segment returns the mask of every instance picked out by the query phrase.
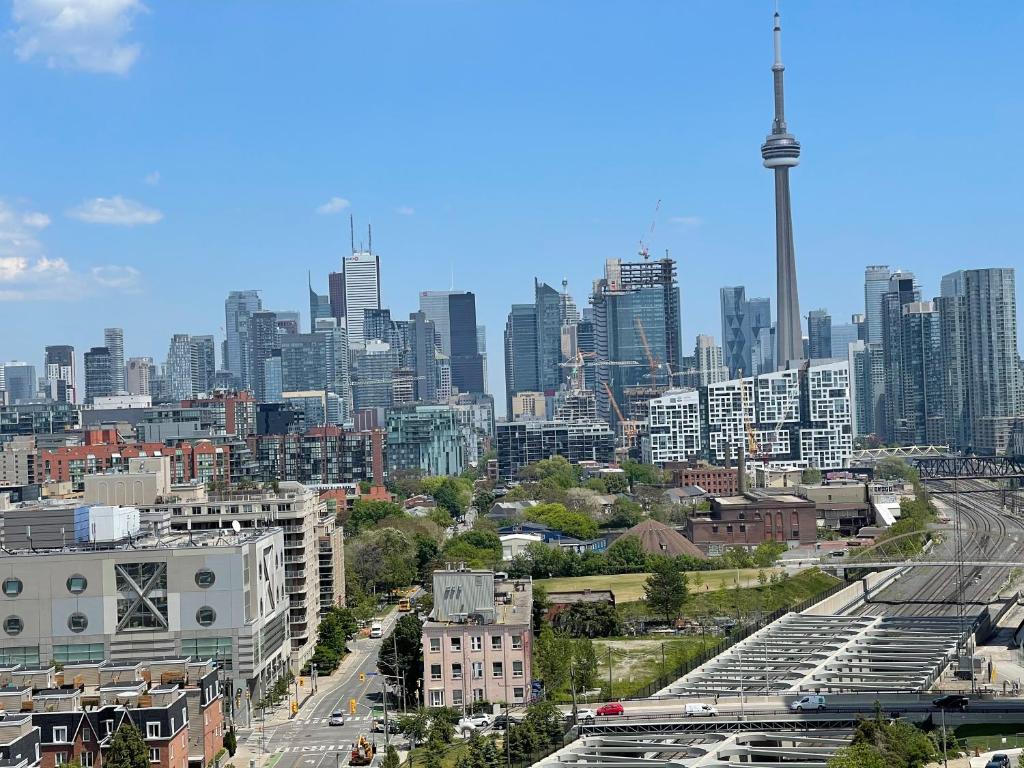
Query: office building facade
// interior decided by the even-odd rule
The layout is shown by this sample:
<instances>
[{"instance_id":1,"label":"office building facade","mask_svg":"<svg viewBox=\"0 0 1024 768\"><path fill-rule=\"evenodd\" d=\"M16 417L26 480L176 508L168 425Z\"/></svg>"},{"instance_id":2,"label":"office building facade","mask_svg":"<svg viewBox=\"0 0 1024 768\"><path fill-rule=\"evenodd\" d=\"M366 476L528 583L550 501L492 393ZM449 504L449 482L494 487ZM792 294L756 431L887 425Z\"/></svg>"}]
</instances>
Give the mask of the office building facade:
<instances>
[{"instance_id":1,"label":"office building facade","mask_svg":"<svg viewBox=\"0 0 1024 768\"><path fill-rule=\"evenodd\" d=\"M253 368L252 361L252 315L262 310L262 303L257 291L253 290L231 291L225 302L225 329L226 335L224 368L231 373L236 385L241 388L251 389L255 386L252 377Z\"/></svg>"},{"instance_id":2,"label":"office building facade","mask_svg":"<svg viewBox=\"0 0 1024 768\"><path fill-rule=\"evenodd\" d=\"M100 396L108 396L114 394L114 386L111 376L110 350L105 347L94 347L84 354L85 390L85 404L91 404L94 398Z\"/></svg>"},{"instance_id":3,"label":"office building facade","mask_svg":"<svg viewBox=\"0 0 1024 768\"><path fill-rule=\"evenodd\" d=\"M364 310L381 308L379 256L369 251L357 251L343 258L344 305L349 344L353 346L362 344L368 340L364 334Z\"/></svg>"}]
</instances>

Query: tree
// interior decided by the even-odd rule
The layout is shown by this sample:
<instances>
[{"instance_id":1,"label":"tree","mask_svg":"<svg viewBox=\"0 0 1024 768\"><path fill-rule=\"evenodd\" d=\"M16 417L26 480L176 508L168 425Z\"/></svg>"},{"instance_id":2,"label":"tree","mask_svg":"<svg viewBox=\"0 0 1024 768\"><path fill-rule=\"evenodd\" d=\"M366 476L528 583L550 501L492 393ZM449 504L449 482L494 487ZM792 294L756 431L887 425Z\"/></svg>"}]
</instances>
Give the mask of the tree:
<instances>
[{"instance_id":1,"label":"tree","mask_svg":"<svg viewBox=\"0 0 1024 768\"><path fill-rule=\"evenodd\" d=\"M430 731L430 714L428 710L424 708L416 708L409 712L409 713L398 718L398 724L400 731L408 737L413 748L427 739Z\"/></svg>"},{"instance_id":2,"label":"tree","mask_svg":"<svg viewBox=\"0 0 1024 768\"><path fill-rule=\"evenodd\" d=\"M541 738L534 728L531 722L510 725L507 730L506 735L509 744L508 749L512 762L517 763L526 762L541 745Z\"/></svg>"},{"instance_id":3,"label":"tree","mask_svg":"<svg viewBox=\"0 0 1024 768\"><path fill-rule=\"evenodd\" d=\"M422 624L415 614L407 614L399 618L392 633L384 640L378 653L377 668L382 674L401 679L403 684L405 701L410 704L415 702L423 664L421 640Z\"/></svg>"},{"instance_id":4,"label":"tree","mask_svg":"<svg viewBox=\"0 0 1024 768\"><path fill-rule=\"evenodd\" d=\"M369 528L384 518L391 516L403 516L404 512L401 506L391 502L376 500L359 499L354 502L351 514L346 524L346 535L353 536L364 529Z\"/></svg>"},{"instance_id":5,"label":"tree","mask_svg":"<svg viewBox=\"0 0 1024 768\"><path fill-rule=\"evenodd\" d=\"M477 731L473 731L467 743L468 751L459 758L456 764L456 768L500 768L504 762L498 752L492 738L481 736Z\"/></svg>"},{"instance_id":6,"label":"tree","mask_svg":"<svg viewBox=\"0 0 1024 768\"><path fill-rule=\"evenodd\" d=\"M417 575L416 550L409 536L402 531L391 528L380 528L375 530L366 531L351 542L346 553L346 567L350 568L364 590L371 592L386 591L411 584Z\"/></svg>"},{"instance_id":7,"label":"tree","mask_svg":"<svg viewBox=\"0 0 1024 768\"><path fill-rule=\"evenodd\" d=\"M554 485L563 489L567 489L578 485L579 477L578 468L558 454L547 459L542 460L524 468L521 473L522 479L542 482L548 479Z\"/></svg>"},{"instance_id":8,"label":"tree","mask_svg":"<svg viewBox=\"0 0 1024 768\"><path fill-rule=\"evenodd\" d=\"M572 654L573 663L571 672L573 685L577 693L593 689L597 683L598 658L593 644L589 637L576 640L573 645Z\"/></svg>"},{"instance_id":9,"label":"tree","mask_svg":"<svg viewBox=\"0 0 1024 768\"><path fill-rule=\"evenodd\" d=\"M614 528L631 528L641 521L643 514L643 510L640 504L625 498L620 497L615 500L611 513L603 526Z\"/></svg>"},{"instance_id":10,"label":"tree","mask_svg":"<svg viewBox=\"0 0 1024 768\"><path fill-rule=\"evenodd\" d=\"M234 727L230 727L224 735L223 744L224 748L227 750L230 757L234 756L237 750L237 740Z\"/></svg>"},{"instance_id":11,"label":"tree","mask_svg":"<svg viewBox=\"0 0 1024 768\"><path fill-rule=\"evenodd\" d=\"M569 671L566 662L571 652L571 640L563 635L556 634L548 624L541 629L536 645L536 654L537 670L546 690L550 693L558 692L563 688L568 678Z\"/></svg>"},{"instance_id":12,"label":"tree","mask_svg":"<svg viewBox=\"0 0 1024 768\"><path fill-rule=\"evenodd\" d=\"M397 751L394 746L388 744L386 748L385 755L382 762L382 768L399 768L400 760Z\"/></svg>"},{"instance_id":13,"label":"tree","mask_svg":"<svg viewBox=\"0 0 1024 768\"><path fill-rule=\"evenodd\" d=\"M567 609L557 614L554 618L554 627L574 638L593 637L606 637L617 635L619 631L619 620L614 606L610 602L576 602Z\"/></svg>"},{"instance_id":14,"label":"tree","mask_svg":"<svg viewBox=\"0 0 1024 768\"><path fill-rule=\"evenodd\" d=\"M542 585L535 583L533 587L532 600L532 623L535 633L539 633L542 627L546 625L545 615L550 606L546 588Z\"/></svg>"},{"instance_id":15,"label":"tree","mask_svg":"<svg viewBox=\"0 0 1024 768\"><path fill-rule=\"evenodd\" d=\"M839 749L827 762L827 768L890 768L884 756L876 747L863 743L859 743Z\"/></svg>"},{"instance_id":16,"label":"tree","mask_svg":"<svg viewBox=\"0 0 1024 768\"><path fill-rule=\"evenodd\" d=\"M613 572L630 573L643 572L647 566L647 555L639 538L634 535L624 535L615 540L605 553L606 563Z\"/></svg>"},{"instance_id":17,"label":"tree","mask_svg":"<svg viewBox=\"0 0 1024 768\"><path fill-rule=\"evenodd\" d=\"M542 504L526 510L525 517L529 520L544 523L552 529L580 539L593 539L597 534L598 528L596 522L584 514L567 510L563 504Z\"/></svg>"},{"instance_id":18,"label":"tree","mask_svg":"<svg viewBox=\"0 0 1024 768\"><path fill-rule=\"evenodd\" d=\"M560 738L564 732L562 712L550 701L542 701L529 705L523 722L530 726L538 736L542 744L552 742Z\"/></svg>"},{"instance_id":19,"label":"tree","mask_svg":"<svg viewBox=\"0 0 1024 768\"><path fill-rule=\"evenodd\" d=\"M754 564L760 567L768 567L774 564L781 554L785 552L787 548L785 544L781 542L771 541L764 541L756 547L752 557Z\"/></svg>"},{"instance_id":20,"label":"tree","mask_svg":"<svg viewBox=\"0 0 1024 768\"><path fill-rule=\"evenodd\" d=\"M631 488L637 484L652 485L659 485L663 483L663 473L656 467L649 464L643 464L635 461L627 460L622 463L621 467L624 471Z\"/></svg>"},{"instance_id":21,"label":"tree","mask_svg":"<svg viewBox=\"0 0 1024 768\"><path fill-rule=\"evenodd\" d=\"M801 477L801 483L809 485L816 485L821 483L823 478L821 470L813 467L803 470Z\"/></svg>"},{"instance_id":22,"label":"tree","mask_svg":"<svg viewBox=\"0 0 1024 768\"><path fill-rule=\"evenodd\" d=\"M138 730L130 719L126 718L113 736L109 749L104 757L103 764L108 768L149 768L149 758L148 749Z\"/></svg>"},{"instance_id":23,"label":"tree","mask_svg":"<svg viewBox=\"0 0 1024 768\"><path fill-rule=\"evenodd\" d=\"M449 743L440 738L432 729L427 740L425 755L425 768L443 768L443 759Z\"/></svg>"},{"instance_id":24,"label":"tree","mask_svg":"<svg viewBox=\"0 0 1024 768\"><path fill-rule=\"evenodd\" d=\"M645 582L644 589L647 603L650 610L659 615L663 615L668 623L677 618L688 596L686 573L680 572L673 561L659 559L654 570Z\"/></svg>"},{"instance_id":25,"label":"tree","mask_svg":"<svg viewBox=\"0 0 1024 768\"><path fill-rule=\"evenodd\" d=\"M503 559L503 551L501 541L497 533L489 531L473 529L453 537L443 547L440 557L446 562L463 562L475 567L494 568Z\"/></svg>"},{"instance_id":26,"label":"tree","mask_svg":"<svg viewBox=\"0 0 1024 768\"><path fill-rule=\"evenodd\" d=\"M450 744L455 735L456 727L460 719L459 711L451 707L438 707L430 709L430 733L427 741L436 738L440 739L446 744Z\"/></svg>"}]
</instances>

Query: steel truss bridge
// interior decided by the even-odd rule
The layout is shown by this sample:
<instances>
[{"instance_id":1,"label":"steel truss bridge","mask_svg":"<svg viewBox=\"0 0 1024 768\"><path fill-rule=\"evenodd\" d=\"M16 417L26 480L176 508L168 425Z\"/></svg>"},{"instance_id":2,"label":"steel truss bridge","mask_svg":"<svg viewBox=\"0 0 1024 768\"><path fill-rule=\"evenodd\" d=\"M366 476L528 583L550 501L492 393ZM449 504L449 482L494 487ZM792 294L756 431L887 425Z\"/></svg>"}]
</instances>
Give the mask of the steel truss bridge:
<instances>
[{"instance_id":1,"label":"steel truss bridge","mask_svg":"<svg viewBox=\"0 0 1024 768\"><path fill-rule=\"evenodd\" d=\"M1024 457L990 456L944 456L917 459L916 463L921 481L927 482L964 480L1003 480L1024 479ZM946 492L953 493L952 489L935 490L930 488L930 492ZM958 492L966 492L962 489Z\"/></svg>"},{"instance_id":2,"label":"steel truss bridge","mask_svg":"<svg viewBox=\"0 0 1024 768\"><path fill-rule=\"evenodd\" d=\"M915 459L929 457L941 457L950 455L950 449L948 445L914 445L900 447L854 450L850 460L856 464L872 463L887 458L898 458Z\"/></svg>"}]
</instances>

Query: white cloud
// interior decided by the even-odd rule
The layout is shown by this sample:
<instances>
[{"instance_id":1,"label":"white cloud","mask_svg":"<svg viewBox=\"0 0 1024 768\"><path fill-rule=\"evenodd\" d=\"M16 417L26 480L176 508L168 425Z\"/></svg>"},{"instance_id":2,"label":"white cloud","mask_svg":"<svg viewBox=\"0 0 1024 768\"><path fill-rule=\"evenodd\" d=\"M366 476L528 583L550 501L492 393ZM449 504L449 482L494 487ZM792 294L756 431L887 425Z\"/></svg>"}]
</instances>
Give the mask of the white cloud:
<instances>
[{"instance_id":1,"label":"white cloud","mask_svg":"<svg viewBox=\"0 0 1024 768\"><path fill-rule=\"evenodd\" d=\"M87 223L126 226L132 226L157 223L163 218L163 214L158 210L149 208L138 202L118 196L108 198L99 197L86 201L67 213L71 217Z\"/></svg>"},{"instance_id":2,"label":"white cloud","mask_svg":"<svg viewBox=\"0 0 1024 768\"><path fill-rule=\"evenodd\" d=\"M696 228L702 225L703 221L700 217L692 215L683 215L679 216L674 216L670 217L670 222L674 224L682 226L686 228Z\"/></svg>"},{"instance_id":3,"label":"white cloud","mask_svg":"<svg viewBox=\"0 0 1024 768\"><path fill-rule=\"evenodd\" d=\"M30 212L20 213L0 199L0 301L74 300L98 293L116 291L122 293L137 290L140 274L133 266L111 266L94 267L86 274L76 273L65 259L48 256L36 234L50 222L45 214Z\"/></svg>"},{"instance_id":4,"label":"white cloud","mask_svg":"<svg viewBox=\"0 0 1024 768\"><path fill-rule=\"evenodd\" d=\"M139 0L14 0L12 8L13 32L16 56L25 61L39 57L51 68L68 68L100 73L126 74L139 57L141 46L123 39L130 33L135 15L148 9Z\"/></svg>"},{"instance_id":5,"label":"white cloud","mask_svg":"<svg viewBox=\"0 0 1024 768\"><path fill-rule=\"evenodd\" d=\"M408 206L401 206L395 210L399 215L406 216L413 216L415 213L415 208Z\"/></svg>"},{"instance_id":6,"label":"white cloud","mask_svg":"<svg viewBox=\"0 0 1024 768\"><path fill-rule=\"evenodd\" d=\"M331 215L336 214L350 207L350 201L340 197L330 197L328 201L316 208L316 213L323 215Z\"/></svg>"},{"instance_id":7,"label":"white cloud","mask_svg":"<svg viewBox=\"0 0 1024 768\"><path fill-rule=\"evenodd\" d=\"M161 176L159 171L154 171L144 176L144 181L147 185L154 186L158 185L160 181Z\"/></svg>"}]
</instances>

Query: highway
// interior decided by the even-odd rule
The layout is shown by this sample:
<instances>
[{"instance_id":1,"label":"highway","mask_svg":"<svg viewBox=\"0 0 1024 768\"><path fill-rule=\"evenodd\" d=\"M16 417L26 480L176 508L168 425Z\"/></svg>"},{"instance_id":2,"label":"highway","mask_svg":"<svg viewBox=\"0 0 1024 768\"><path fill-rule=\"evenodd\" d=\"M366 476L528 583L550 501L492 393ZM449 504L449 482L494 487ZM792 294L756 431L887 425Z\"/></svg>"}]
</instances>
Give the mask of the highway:
<instances>
[{"instance_id":1,"label":"highway","mask_svg":"<svg viewBox=\"0 0 1024 768\"><path fill-rule=\"evenodd\" d=\"M1024 564L1024 522L1001 511L1001 493L960 493L955 497L949 494L933 498L943 505L955 524L956 515L960 514L965 559L975 561L1018 561ZM958 616L958 583L956 566L942 567L911 567L904 576L883 590L855 612L860 615L887 616ZM1009 575L1010 568L975 566L964 567L964 599L967 617L974 617L992 603ZM929 555L929 559L947 561L956 559L955 533L949 529ZM957 482L961 491L996 486L988 481L962 480Z\"/></svg>"}]
</instances>

